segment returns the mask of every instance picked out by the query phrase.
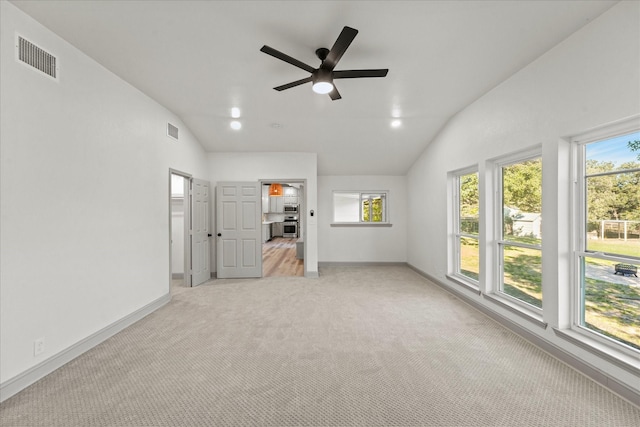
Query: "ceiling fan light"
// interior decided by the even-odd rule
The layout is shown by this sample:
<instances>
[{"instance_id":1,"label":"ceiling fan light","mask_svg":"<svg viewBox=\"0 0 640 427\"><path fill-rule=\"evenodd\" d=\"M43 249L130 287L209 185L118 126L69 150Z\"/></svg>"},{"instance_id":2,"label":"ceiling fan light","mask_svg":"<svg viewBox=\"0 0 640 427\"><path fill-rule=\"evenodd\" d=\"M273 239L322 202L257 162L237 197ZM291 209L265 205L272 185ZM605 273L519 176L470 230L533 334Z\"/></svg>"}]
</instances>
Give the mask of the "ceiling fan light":
<instances>
[{"instance_id":1,"label":"ceiling fan light","mask_svg":"<svg viewBox=\"0 0 640 427\"><path fill-rule=\"evenodd\" d=\"M327 94L331 92L334 88L332 84L330 82L322 81L318 81L314 83L312 87L313 91L319 94Z\"/></svg>"}]
</instances>

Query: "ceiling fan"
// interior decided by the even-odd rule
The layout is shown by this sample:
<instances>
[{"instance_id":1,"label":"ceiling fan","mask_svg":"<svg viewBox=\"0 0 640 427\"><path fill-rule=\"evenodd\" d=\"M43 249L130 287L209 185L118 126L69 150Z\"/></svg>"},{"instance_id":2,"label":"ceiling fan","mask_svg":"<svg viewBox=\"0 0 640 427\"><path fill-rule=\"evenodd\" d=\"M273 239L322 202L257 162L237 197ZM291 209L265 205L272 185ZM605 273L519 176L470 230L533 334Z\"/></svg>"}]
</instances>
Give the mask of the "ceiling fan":
<instances>
[{"instance_id":1,"label":"ceiling fan","mask_svg":"<svg viewBox=\"0 0 640 427\"><path fill-rule=\"evenodd\" d=\"M336 100L341 99L341 95L333 83L334 79L373 77L386 77L388 69L341 70L333 70L357 34L359 30L345 26L331 49L323 48L316 49L316 56L321 60L321 64L319 68L314 68L271 47L265 45L259 50L265 53L311 73L309 77L273 88L278 91L289 89L308 82L312 82L314 92L324 94L328 93L332 100Z\"/></svg>"}]
</instances>

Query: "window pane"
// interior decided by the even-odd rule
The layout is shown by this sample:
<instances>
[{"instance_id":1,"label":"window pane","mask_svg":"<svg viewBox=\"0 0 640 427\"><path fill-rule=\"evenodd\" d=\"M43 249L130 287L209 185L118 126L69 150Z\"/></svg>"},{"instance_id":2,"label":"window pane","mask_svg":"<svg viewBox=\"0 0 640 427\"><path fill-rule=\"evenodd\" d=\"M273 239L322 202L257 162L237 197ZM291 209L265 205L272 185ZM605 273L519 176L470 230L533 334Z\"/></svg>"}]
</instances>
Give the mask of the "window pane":
<instances>
[{"instance_id":1,"label":"window pane","mask_svg":"<svg viewBox=\"0 0 640 427\"><path fill-rule=\"evenodd\" d=\"M360 213L359 208L360 197L359 193L334 193L334 222L359 222L359 217Z\"/></svg>"},{"instance_id":2,"label":"window pane","mask_svg":"<svg viewBox=\"0 0 640 427\"><path fill-rule=\"evenodd\" d=\"M541 244L542 202L542 162L539 158L502 167L503 232L503 239L533 244Z\"/></svg>"},{"instance_id":3,"label":"window pane","mask_svg":"<svg viewBox=\"0 0 640 427\"><path fill-rule=\"evenodd\" d=\"M586 174L589 175L609 171L627 170L633 168L631 164L640 162L640 132L633 133L612 138L588 144L586 147Z\"/></svg>"},{"instance_id":4,"label":"window pane","mask_svg":"<svg viewBox=\"0 0 640 427\"><path fill-rule=\"evenodd\" d=\"M478 185L478 174L475 173L459 176L459 230L461 233L472 234L478 234L479 230L479 208Z\"/></svg>"},{"instance_id":5,"label":"window pane","mask_svg":"<svg viewBox=\"0 0 640 427\"><path fill-rule=\"evenodd\" d=\"M362 194L362 222L383 222L386 220L384 215L385 209L385 198L384 194Z\"/></svg>"},{"instance_id":6,"label":"window pane","mask_svg":"<svg viewBox=\"0 0 640 427\"><path fill-rule=\"evenodd\" d=\"M524 248L506 245L502 245L503 267L503 287L502 292L515 298L539 308L542 308L542 270L541 266L542 262L541 251L537 249Z\"/></svg>"},{"instance_id":7,"label":"window pane","mask_svg":"<svg viewBox=\"0 0 640 427\"><path fill-rule=\"evenodd\" d=\"M634 264L627 264L587 257L581 259L583 272L582 297L581 305L582 309L582 326L623 342L633 347L640 349L640 283L638 278L634 276L640 268L640 263Z\"/></svg>"},{"instance_id":8,"label":"window pane","mask_svg":"<svg viewBox=\"0 0 640 427\"><path fill-rule=\"evenodd\" d=\"M461 274L477 281L479 278L479 245L477 239L472 238L460 237L460 258L459 262Z\"/></svg>"},{"instance_id":9,"label":"window pane","mask_svg":"<svg viewBox=\"0 0 640 427\"><path fill-rule=\"evenodd\" d=\"M640 257L640 171L635 170L640 168L640 132L633 133L589 144L585 147L586 155L586 209L587 225L586 250L626 256Z\"/></svg>"}]
</instances>

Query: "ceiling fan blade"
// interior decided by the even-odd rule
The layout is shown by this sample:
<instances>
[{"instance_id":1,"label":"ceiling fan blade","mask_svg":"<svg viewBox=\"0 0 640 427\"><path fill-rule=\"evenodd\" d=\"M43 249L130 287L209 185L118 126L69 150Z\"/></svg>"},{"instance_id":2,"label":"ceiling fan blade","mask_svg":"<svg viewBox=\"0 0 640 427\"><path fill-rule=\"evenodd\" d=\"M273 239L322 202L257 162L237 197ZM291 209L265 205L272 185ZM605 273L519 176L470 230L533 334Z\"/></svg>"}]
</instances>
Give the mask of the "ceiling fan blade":
<instances>
[{"instance_id":1,"label":"ceiling fan blade","mask_svg":"<svg viewBox=\"0 0 640 427\"><path fill-rule=\"evenodd\" d=\"M316 69L304 63L281 52L266 45L264 45L260 50L260 51L279 59L290 64L309 72L313 73Z\"/></svg>"},{"instance_id":2,"label":"ceiling fan blade","mask_svg":"<svg viewBox=\"0 0 640 427\"><path fill-rule=\"evenodd\" d=\"M342 56L353 40L358 33L358 30L345 26L325 59L322 64L322 68L330 70L333 70Z\"/></svg>"},{"instance_id":3,"label":"ceiling fan blade","mask_svg":"<svg viewBox=\"0 0 640 427\"><path fill-rule=\"evenodd\" d=\"M340 94L335 85L332 91L330 92L329 93L330 98L335 101L336 100L338 100L342 98Z\"/></svg>"},{"instance_id":4,"label":"ceiling fan blade","mask_svg":"<svg viewBox=\"0 0 640 427\"><path fill-rule=\"evenodd\" d=\"M308 77L308 78L301 79L290 83L279 86L274 88L275 90L280 91L292 88L293 87L312 81L312 77Z\"/></svg>"},{"instance_id":5,"label":"ceiling fan blade","mask_svg":"<svg viewBox=\"0 0 640 427\"><path fill-rule=\"evenodd\" d=\"M332 75L334 79L354 78L375 77L384 77L388 74L388 69L367 69L363 70L347 70L333 71Z\"/></svg>"}]
</instances>

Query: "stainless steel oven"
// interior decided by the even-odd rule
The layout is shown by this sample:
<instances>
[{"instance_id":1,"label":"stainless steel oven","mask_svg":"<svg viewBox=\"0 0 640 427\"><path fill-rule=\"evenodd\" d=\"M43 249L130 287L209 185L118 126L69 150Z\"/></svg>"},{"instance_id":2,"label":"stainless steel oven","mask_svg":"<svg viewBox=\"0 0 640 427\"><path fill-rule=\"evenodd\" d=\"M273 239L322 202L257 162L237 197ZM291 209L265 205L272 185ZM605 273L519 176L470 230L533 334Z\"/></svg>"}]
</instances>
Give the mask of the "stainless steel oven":
<instances>
[{"instance_id":1,"label":"stainless steel oven","mask_svg":"<svg viewBox=\"0 0 640 427\"><path fill-rule=\"evenodd\" d=\"M284 222L283 223L283 237L288 238L297 238L298 236L298 221L286 221Z\"/></svg>"}]
</instances>

